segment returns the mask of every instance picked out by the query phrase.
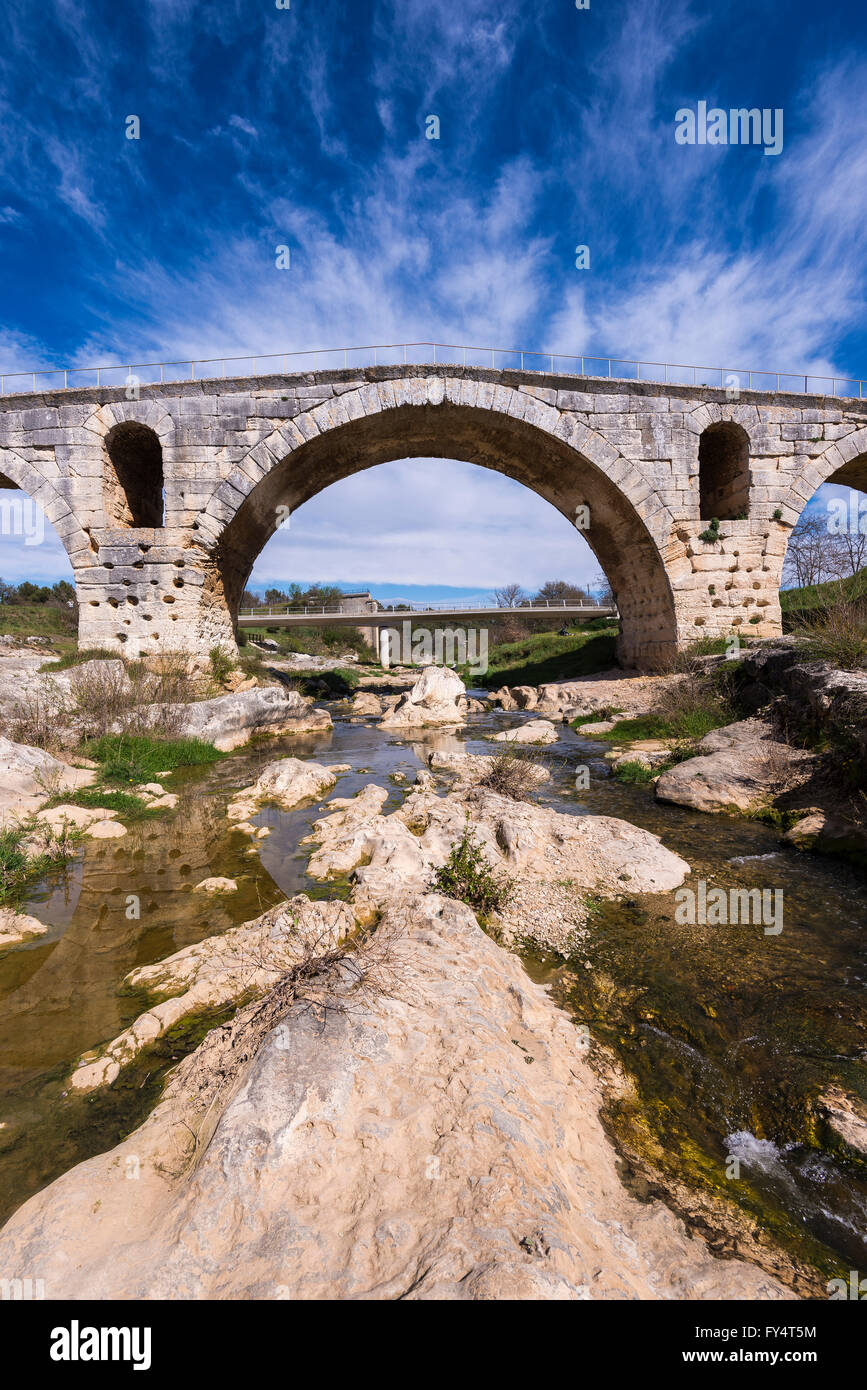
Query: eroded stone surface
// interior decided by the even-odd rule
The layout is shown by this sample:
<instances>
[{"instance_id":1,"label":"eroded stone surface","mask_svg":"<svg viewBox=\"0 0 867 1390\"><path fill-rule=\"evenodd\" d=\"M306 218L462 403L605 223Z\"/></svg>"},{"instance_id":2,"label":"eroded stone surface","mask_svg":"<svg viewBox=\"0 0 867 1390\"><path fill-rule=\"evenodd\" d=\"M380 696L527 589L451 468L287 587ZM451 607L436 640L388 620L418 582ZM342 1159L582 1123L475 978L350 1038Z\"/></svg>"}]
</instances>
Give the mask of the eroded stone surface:
<instances>
[{"instance_id":1,"label":"eroded stone surface","mask_svg":"<svg viewBox=\"0 0 867 1390\"><path fill-rule=\"evenodd\" d=\"M324 879L353 872L353 902L362 919L369 919L410 892L423 891L466 830L467 816L492 868L524 884L566 884L575 906L554 938L549 932L538 942L547 949L567 951L575 928L586 918L585 897L590 893L658 892L678 887L689 870L687 863L666 849L657 837L626 822L609 817L569 816L530 802L518 802L478 786L458 787L455 795L440 797L424 783L416 788L397 811L382 817L383 790L372 784L355 798L341 801L339 809L315 822L309 840L316 845L307 868L312 877ZM498 915L506 936L534 937L525 895L520 921L511 922L508 903Z\"/></svg>"},{"instance_id":2,"label":"eroded stone surface","mask_svg":"<svg viewBox=\"0 0 867 1390\"><path fill-rule=\"evenodd\" d=\"M430 896L412 901L396 927L395 971L383 993L348 1013L329 1010L323 1022L298 1005L257 1046L244 1045L245 1014L228 1031L218 1030L178 1068L165 1097L142 1127L116 1148L79 1165L25 1203L0 1232L0 1264L10 1278L38 1269L53 1298L526 1299L791 1298L776 1280L743 1261L718 1259L659 1201L639 1202L625 1191L618 1175L618 1161L599 1120L599 1084L575 1043L575 1028L513 959L484 935L465 906ZM228 1073L217 1101L204 1079ZM131 1202L128 1158L136 1163L135 1201ZM197 1153L192 1150L191 1131L201 1133Z\"/></svg>"},{"instance_id":3,"label":"eroded stone surface","mask_svg":"<svg viewBox=\"0 0 867 1390\"><path fill-rule=\"evenodd\" d=\"M462 709L459 703L465 696L465 685L456 672L446 667L428 666L410 690L403 694L393 708L388 711L381 720L381 728L423 727L441 725L459 725L465 722L466 706Z\"/></svg>"},{"instance_id":4,"label":"eroded stone surface","mask_svg":"<svg viewBox=\"0 0 867 1390\"><path fill-rule=\"evenodd\" d=\"M130 1028L102 1049L96 1049L84 1055L70 1078L70 1086L76 1091L90 1091L113 1082L124 1068L146 1046L188 1016L262 994L276 984L283 974L304 957L324 955L356 927L352 910L342 902L310 901L303 893L273 908L254 921L193 944L156 963L130 972L124 983L151 996L155 1002ZM231 880L213 879L203 882L218 886L205 891L235 891Z\"/></svg>"},{"instance_id":5,"label":"eroded stone surface","mask_svg":"<svg viewBox=\"0 0 867 1390\"><path fill-rule=\"evenodd\" d=\"M28 817L54 793L73 790L93 783L95 773L91 770L70 767L42 749L14 742L0 735L0 824L10 824Z\"/></svg>"},{"instance_id":6,"label":"eroded stone surface","mask_svg":"<svg viewBox=\"0 0 867 1390\"><path fill-rule=\"evenodd\" d=\"M230 820L245 821L255 812L260 802L270 802L289 810L305 800L318 798L335 783L339 775L351 769L348 764L323 765L310 761L289 757L276 760L265 767L253 785L235 794L227 812Z\"/></svg>"},{"instance_id":7,"label":"eroded stone surface","mask_svg":"<svg viewBox=\"0 0 867 1390\"><path fill-rule=\"evenodd\" d=\"M661 774L655 788L657 799L707 812L739 811L749 813L770 805L774 798L806 777L815 759L811 753L776 741L770 726L760 720L749 719L710 732L699 743L700 754L681 763Z\"/></svg>"}]
</instances>

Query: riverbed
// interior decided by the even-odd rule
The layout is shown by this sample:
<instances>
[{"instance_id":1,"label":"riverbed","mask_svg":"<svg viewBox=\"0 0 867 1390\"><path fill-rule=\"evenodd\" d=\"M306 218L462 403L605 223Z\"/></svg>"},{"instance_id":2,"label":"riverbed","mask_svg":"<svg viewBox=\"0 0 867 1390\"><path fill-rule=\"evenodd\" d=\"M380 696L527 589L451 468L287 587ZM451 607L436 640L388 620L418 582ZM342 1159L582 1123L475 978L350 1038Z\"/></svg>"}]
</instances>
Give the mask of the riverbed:
<instances>
[{"instance_id":1,"label":"riverbed","mask_svg":"<svg viewBox=\"0 0 867 1390\"><path fill-rule=\"evenodd\" d=\"M626 1180L653 1172L663 1194L683 1210L683 1187L730 1205L822 1276L867 1266L867 1173L829 1147L815 1110L815 1097L832 1081L867 1099L867 947L864 879L838 862L782 849L775 829L755 821L709 816L655 803L651 788L626 786L606 775L603 743L579 738L564 725L557 742L539 752L553 776L538 798L565 813L619 816L656 834L712 885L784 889L784 931L771 937L759 927L678 926L671 893L594 905L580 949L568 962L527 954L526 967L616 1057L635 1083L632 1098L613 1102L605 1119L624 1156ZM121 986L129 971L252 918L287 894L346 895L348 883L324 884L305 875L309 847L300 843L326 803L316 802L287 812L266 806L254 820L271 832L250 855L250 838L231 828L224 812L234 790L252 783L262 765L284 755L351 764L332 794L347 797L371 781L389 789L385 812L396 808L431 750L491 753L485 734L527 716L478 713L458 732L391 733L348 719L335 707L333 731L260 742L211 766L178 771L165 784L180 796L176 812L132 825L122 841L90 842L68 867L40 883L24 906L51 926L50 934L0 957L0 1220L70 1166L119 1142L153 1106L166 1071L218 1018L199 1018L146 1051L113 1087L86 1097L65 1093L70 1069L83 1053L117 1036L141 1012L141 998ZM192 890L211 875L235 879L239 892L215 898ZM589 766L590 786L576 789L576 770Z\"/></svg>"}]
</instances>

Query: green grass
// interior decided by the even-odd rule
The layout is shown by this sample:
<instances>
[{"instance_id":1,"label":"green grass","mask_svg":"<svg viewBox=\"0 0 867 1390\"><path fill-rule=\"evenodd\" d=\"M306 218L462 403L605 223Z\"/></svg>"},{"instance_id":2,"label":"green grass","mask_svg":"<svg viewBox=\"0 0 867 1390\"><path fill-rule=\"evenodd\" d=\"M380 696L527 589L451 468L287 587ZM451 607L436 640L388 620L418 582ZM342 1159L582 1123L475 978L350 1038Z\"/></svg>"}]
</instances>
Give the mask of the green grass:
<instances>
[{"instance_id":1,"label":"green grass","mask_svg":"<svg viewBox=\"0 0 867 1390\"><path fill-rule=\"evenodd\" d=\"M49 806L64 805L73 805L95 809L107 809L129 820L138 820L160 815L160 811L149 808L144 799L134 794L110 788L97 787L83 788L66 793L57 793L45 804Z\"/></svg>"},{"instance_id":2,"label":"green grass","mask_svg":"<svg viewBox=\"0 0 867 1390\"><path fill-rule=\"evenodd\" d=\"M610 730L596 736L615 744L626 744L642 740L698 740L715 728L722 727L731 720L731 714L725 709L706 708L682 711L672 715L652 714L621 720ZM582 716L581 720L573 721L572 727L577 729L588 720Z\"/></svg>"},{"instance_id":3,"label":"green grass","mask_svg":"<svg viewBox=\"0 0 867 1390\"><path fill-rule=\"evenodd\" d=\"M76 851L80 835L74 830L70 830L54 839L51 852L31 854L23 847L31 828L24 824L0 829L0 906L12 906L18 903L29 886L50 870L72 858Z\"/></svg>"},{"instance_id":4,"label":"green grass","mask_svg":"<svg viewBox=\"0 0 867 1390\"><path fill-rule=\"evenodd\" d=\"M277 642L280 656L290 656L295 653L327 657L335 653L339 655L352 651L363 661L376 661L376 655L357 630L350 628L325 627L317 628L269 628L264 619L261 627L241 629L239 636L243 642L260 640L265 637ZM363 615L359 615L359 626L363 625Z\"/></svg>"},{"instance_id":5,"label":"green grass","mask_svg":"<svg viewBox=\"0 0 867 1390\"><path fill-rule=\"evenodd\" d=\"M80 649L76 647L64 652L58 660L48 661L41 669L47 673L68 669L85 663L92 660L103 659L119 659L119 652L100 648Z\"/></svg>"},{"instance_id":6,"label":"green grass","mask_svg":"<svg viewBox=\"0 0 867 1390\"><path fill-rule=\"evenodd\" d=\"M0 633L6 633L18 636L37 635L55 636L73 639L76 628L76 620L73 610L51 604L29 603L0 604Z\"/></svg>"},{"instance_id":7,"label":"green grass","mask_svg":"<svg viewBox=\"0 0 867 1390\"><path fill-rule=\"evenodd\" d=\"M154 780L160 772L173 770L179 767L206 764L219 760L223 755L211 744L195 739L162 739L141 735L107 735L86 744L85 753L100 765L100 773L103 781L133 784Z\"/></svg>"},{"instance_id":8,"label":"green grass","mask_svg":"<svg viewBox=\"0 0 867 1390\"><path fill-rule=\"evenodd\" d=\"M550 632L534 634L517 642L501 644L490 649L488 671L483 680L487 688L495 689L502 685L537 685L551 681L574 678L610 668L616 664L616 627L610 626L602 631L575 630L564 636ZM481 677L472 673L468 667L460 667L457 671L470 686L477 686Z\"/></svg>"},{"instance_id":9,"label":"green grass","mask_svg":"<svg viewBox=\"0 0 867 1390\"><path fill-rule=\"evenodd\" d=\"M636 760L622 761L614 770L613 774L616 780L628 785L648 785L663 770L665 765L651 768Z\"/></svg>"},{"instance_id":10,"label":"green grass","mask_svg":"<svg viewBox=\"0 0 867 1390\"><path fill-rule=\"evenodd\" d=\"M40 636L50 638L54 652L65 654L70 651L74 652L77 646L76 637L77 621L74 611L51 604L29 603L0 604L0 634L7 634L21 640L29 636Z\"/></svg>"},{"instance_id":11,"label":"green grass","mask_svg":"<svg viewBox=\"0 0 867 1390\"><path fill-rule=\"evenodd\" d=\"M784 631L790 631L795 620L804 613L816 608L825 608L841 599L850 601L867 598L867 568L848 578L800 588L781 590L779 595L783 618Z\"/></svg>"}]
</instances>

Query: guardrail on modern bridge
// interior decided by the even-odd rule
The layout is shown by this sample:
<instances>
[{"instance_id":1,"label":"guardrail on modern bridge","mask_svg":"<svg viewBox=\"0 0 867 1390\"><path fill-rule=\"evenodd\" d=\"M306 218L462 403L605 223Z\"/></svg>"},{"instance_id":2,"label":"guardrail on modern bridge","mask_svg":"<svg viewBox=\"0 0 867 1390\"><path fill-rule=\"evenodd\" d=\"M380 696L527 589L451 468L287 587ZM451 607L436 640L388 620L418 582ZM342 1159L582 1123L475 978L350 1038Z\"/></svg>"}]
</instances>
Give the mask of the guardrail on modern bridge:
<instances>
[{"instance_id":1,"label":"guardrail on modern bridge","mask_svg":"<svg viewBox=\"0 0 867 1390\"><path fill-rule=\"evenodd\" d=\"M312 617L335 616L357 619L360 626L364 626L364 620L384 613L397 614L407 613L420 614L486 612L504 616L518 613L531 614L552 611L560 613L597 612L601 615L616 615L617 606L589 597L580 601L562 600L523 601L508 607L501 607L495 601L455 602L444 601L429 603L398 601L386 604L378 601L375 609L351 611L336 602L323 605L264 605L239 611L238 618L254 619L284 616Z\"/></svg>"}]
</instances>

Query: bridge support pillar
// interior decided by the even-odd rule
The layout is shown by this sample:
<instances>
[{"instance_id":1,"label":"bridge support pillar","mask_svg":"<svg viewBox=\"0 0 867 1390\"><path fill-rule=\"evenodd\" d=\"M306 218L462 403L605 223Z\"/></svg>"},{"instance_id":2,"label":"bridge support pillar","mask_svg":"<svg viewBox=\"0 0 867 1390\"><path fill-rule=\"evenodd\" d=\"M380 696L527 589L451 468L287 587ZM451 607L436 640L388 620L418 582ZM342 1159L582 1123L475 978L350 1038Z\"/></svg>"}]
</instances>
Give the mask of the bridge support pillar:
<instances>
[{"instance_id":1,"label":"bridge support pillar","mask_svg":"<svg viewBox=\"0 0 867 1390\"><path fill-rule=\"evenodd\" d=\"M75 575L79 608L79 647L113 650L128 660L156 657L167 651L184 651L199 666L207 663L211 649L218 646L230 653L237 652L233 624L215 563L189 544L189 532L168 530L126 530L94 533L94 549L87 562L76 568Z\"/></svg>"}]
</instances>

